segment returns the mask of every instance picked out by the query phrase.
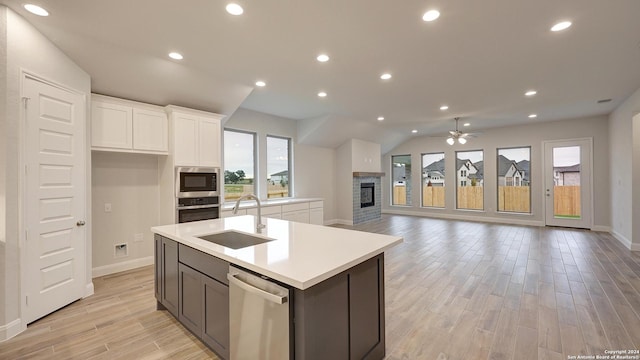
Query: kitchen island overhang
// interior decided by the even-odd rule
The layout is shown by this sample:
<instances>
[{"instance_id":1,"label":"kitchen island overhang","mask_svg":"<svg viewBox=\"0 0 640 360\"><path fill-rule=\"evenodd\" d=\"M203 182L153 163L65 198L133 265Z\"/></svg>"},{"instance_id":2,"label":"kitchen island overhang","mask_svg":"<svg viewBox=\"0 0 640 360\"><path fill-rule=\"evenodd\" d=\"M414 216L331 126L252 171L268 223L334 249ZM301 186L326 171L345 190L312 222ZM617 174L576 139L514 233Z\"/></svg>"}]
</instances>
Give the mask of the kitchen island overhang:
<instances>
[{"instance_id":1,"label":"kitchen island overhang","mask_svg":"<svg viewBox=\"0 0 640 360\"><path fill-rule=\"evenodd\" d=\"M248 215L221 219L154 227L156 250L156 294L159 309L167 309L184 325L224 359L244 357L229 351L229 328L223 329L222 325L229 323L237 340L239 330L233 329L235 322L224 305L229 303L229 283L225 273L230 266L245 269L290 287L290 349L288 359L357 358L382 359L385 353L384 304L384 252L403 241L400 237L265 218L266 229L257 233L255 216ZM226 232L233 232L259 237L267 242L235 249L199 238L208 235L213 238Z\"/></svg>"}]
</instances>

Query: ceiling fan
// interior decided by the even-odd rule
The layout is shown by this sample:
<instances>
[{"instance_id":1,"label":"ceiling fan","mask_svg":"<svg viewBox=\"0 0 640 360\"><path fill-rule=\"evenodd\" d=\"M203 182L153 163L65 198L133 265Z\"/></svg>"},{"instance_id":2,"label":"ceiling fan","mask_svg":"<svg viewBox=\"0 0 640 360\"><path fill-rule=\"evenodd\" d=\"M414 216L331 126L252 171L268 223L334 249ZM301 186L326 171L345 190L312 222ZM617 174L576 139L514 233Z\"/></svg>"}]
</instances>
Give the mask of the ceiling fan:
<instances>
[{"instance_id":1,"label":"ceiling fan","mask_svg":"<svg viewBox=\"0 0 640 360\"><path fill-rule=\"evenodd\" d=\"M446 142L450 145L454 145L456 141L461 144L465 144L467 142L467 138L475 136L474 134L461 132L458 128L458 122L460 118L459 117L455 117L455 130L451 130L449 131L450 135L446 140Z\"/></svg>"}]
</instances>

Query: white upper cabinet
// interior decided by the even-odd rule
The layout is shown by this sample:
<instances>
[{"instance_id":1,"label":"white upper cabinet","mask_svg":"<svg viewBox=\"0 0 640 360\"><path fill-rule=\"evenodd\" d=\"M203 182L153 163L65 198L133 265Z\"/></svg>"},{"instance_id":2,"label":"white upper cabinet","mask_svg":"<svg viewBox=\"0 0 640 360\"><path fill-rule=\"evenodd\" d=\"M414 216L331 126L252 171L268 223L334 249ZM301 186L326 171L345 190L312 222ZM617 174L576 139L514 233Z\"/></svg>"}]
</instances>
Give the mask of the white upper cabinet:
<instances>
[{"instance_id":1,"label":"white upper cabinet","mask_svg":"<svg viewBox=\"0 0 640 360\"><path fill-rule=\"evenodd\" d=\"M217 167L221 167L221 120L224 116L220 115L181 108L169 105L168 109L172 123L173 129L173 150L175 166L196 166Z\"/></svg>"},{"instance_id":2,"label":"white upper cabinet","mask_svg":"<svg viewBox=\"0 0 640 360\"><path fill-rule=\"evenodd\" d=\"M93 150L143 153L168 154L168 122L166 114L161 107L98 95L92 95L91 117L92 129L91 144Z\"/></svg>"}]
</instances>

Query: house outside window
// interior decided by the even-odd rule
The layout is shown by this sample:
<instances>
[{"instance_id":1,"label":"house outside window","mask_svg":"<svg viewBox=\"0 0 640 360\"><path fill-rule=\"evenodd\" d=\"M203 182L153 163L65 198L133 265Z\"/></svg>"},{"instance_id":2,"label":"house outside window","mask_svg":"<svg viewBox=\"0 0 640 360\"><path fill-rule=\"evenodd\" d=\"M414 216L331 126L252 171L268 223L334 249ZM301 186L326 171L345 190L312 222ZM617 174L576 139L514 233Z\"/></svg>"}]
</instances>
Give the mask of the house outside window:
<instances>
[{"instance_id":1,"label":"house outside window","mask_svg":"<svg viewBox=\"0 0 640 360\"><path fill-rule=\"evenodd\" d=\"M267 198L286 197L291 197L290 188L291 180L290 176L291 172L291 139L280 137L267 135L266 139L267 151Z\"/></svg>"},{"instance_id":2,"label":"house outside window","mask_svg":"<svg viewBox=\"0 0 640 360\"><path fill-rule=\"evenodd\" d=\"M429 153L425 154L422 154L422 207L430 207L445 208L445 157L444 153Z\"/></svg>"},{"instance_id":3,"label":"house outside window","mask_svg":"<svg viewBox=\"0 0 640 360\"><path fill-rule=\"evenodd\" d=\"M483 150L475 151L460 151L456 152L456 181L457 185L456 190L456 209L481 210L484 208L484 191L483 186L484 180L484 176Z\"/></svg>"},{"instance_id":4,"label":"house outside window","mask_svg":"<svg viewBox=\"0 0 640 360\"><path fill-rule=\"evenodd\" d=\"M256 172L256 158L255 154L256 142L256 134L254 133L229 129L224 129L224 191L225 201L233 201L244 195L251 194L256 194L257 189L255 188L254 175Z\"/></svg>"},{"instance_id":5,"label":"house outside window","mask_svg":"<svg viewBox=\"0 0 640 360\"><path fill-rule=\"evenodd\" d=\"M497 208L499 212L531 213L531 201L530 186L531 180L529 176L530 172L530 159L531 147L517 147L515 148L501 148L497 149L497 198L498 204Z\"/></svg>"},{"instance_id":6,"label":"house outside window","mask_svg":"<svg viewBox=\"0 0 640 360\"><path fill-rule=\"evenodd\" d=\"M391 157L392 168L391 170L392 176L392 205L411 205L411 155L395 155Z\"/></svg>"}]
</instances>

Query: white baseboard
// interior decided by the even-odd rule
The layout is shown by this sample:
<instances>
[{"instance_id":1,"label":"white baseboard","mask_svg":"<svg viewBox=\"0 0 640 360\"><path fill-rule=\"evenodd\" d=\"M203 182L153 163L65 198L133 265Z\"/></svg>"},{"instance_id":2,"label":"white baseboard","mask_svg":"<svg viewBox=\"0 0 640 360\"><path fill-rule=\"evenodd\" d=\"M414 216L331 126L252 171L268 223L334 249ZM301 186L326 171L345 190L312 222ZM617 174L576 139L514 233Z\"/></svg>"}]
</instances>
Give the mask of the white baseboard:
<instances>
[{"instance_id":1,"label":"white baseboard","mask_svg":"<svg viewBox=\"0 0 640 360\"><path fill-rule=\"evenodd\" d=\"M149 265L154 264L154 257L152 256L126 261L94 268L92 270L92 276L93 278L106 275L133 269Z\"/></svg>"},{"instance_id":2,"label":"white baseboard","mask_svg":"<svg viewBox=\"0 0 640 360\"><path fill-rule=\"evenodd\" d=\"M594 225L591 229L591 231L612 233L611 232L611 227L609 226L598 225Z\"/></svg>"},{"instance_id":3,"label":"white baseboard","mask_svg":"<svg viewBox=\"0 0 640 360\"><path fill-rule=\"evenodd\" d=\"M0 325L0 343L10 339L17 335L23 331L26 330L26 326L23 327L22 324L21 319L16 319L9 323L4 325Z\"/></svg>"},{"instance_id":4,"label":"white baseboard","mask_svg":"<svg viewBox=\"0 0 640 360\"><path fill-rule=\"evenodd\" d=\"M484 217L443 213L428 213L416 211L391 209L383 209L382 214L391 214L415 216L451 220L456 220L493 223L506 224L530 226L544 226L544 222L535 220L526 220L514 218L506 218Z\"/></svg>"},{"instance_id":5,"label":"white baseboard","mask_svg":"<svg viewBox=\"0 0 640 360\"><path fill-rule=\"evenodd\" d=\"M327 226L337 224L339 223L339 220L337 219L330 219L332 220L327 220L323 222L323 225Z\"/></svg>"},{"instance_id":6,"label":"white baseboard","mask_svg":"<svg viewBox=\"0 0 640 360\"><path fill-rule=\"evenodd\" d=\"M640 251L640 244L633 244L631 240L626 238L625 236L614 230L613 230L609 232L621 243L626 247L632 251Z\"/></svg>"}]
</instances>

